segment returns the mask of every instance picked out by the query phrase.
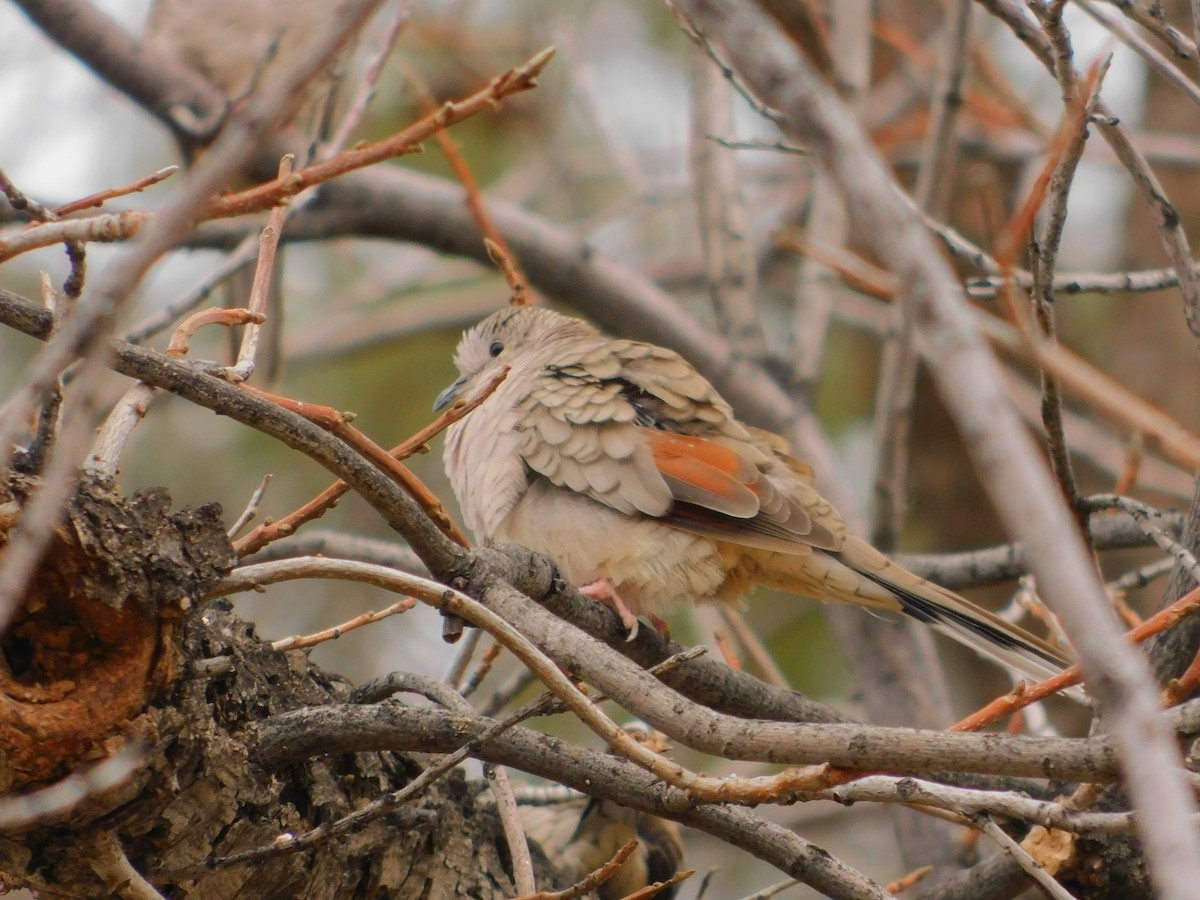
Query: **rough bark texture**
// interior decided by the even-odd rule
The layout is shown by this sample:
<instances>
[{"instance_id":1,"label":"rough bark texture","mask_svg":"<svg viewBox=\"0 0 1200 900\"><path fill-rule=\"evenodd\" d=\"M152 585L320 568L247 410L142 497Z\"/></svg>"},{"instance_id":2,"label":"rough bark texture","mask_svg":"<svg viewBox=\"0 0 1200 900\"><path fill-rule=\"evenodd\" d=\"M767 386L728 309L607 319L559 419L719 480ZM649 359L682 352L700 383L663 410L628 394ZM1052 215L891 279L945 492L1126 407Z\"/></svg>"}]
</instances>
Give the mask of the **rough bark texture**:
<instances>
[{"instance_id":1,"label":"rough bark texture","mask_svg":"<svg viewBox=\"0 0 1200 900\"><path fill-rule=\"evenodd\" d=\"M131 782L84 802L56 821L0 837L0 875L6 884L53 896L114 896L121 891L95 871L99 833L115 833L131 864L168 897L304 897L486 898L513 895L507 856L495 817L460 772L443 779L408 808L310 851L175 879L170 871L268 843L287 831L297 835L405 785L422 768L415 757L393 753L359 753L325 757L267 772L251 762L243 738L265 716L346 699L350 685L311 666L303 652L274 652L221 601L200 609L190 600L230 568L234 559L215 504L171 513L165 491L151 490L126 500L105 483L81 487L29 594L21 619L4 641L0 680L0 766L6 788L32 790L138 739L147 746L146 758ZM15 475L0 488L0 538L6 533L32 482ZM202 678L188 674L191 662L229 656L227 673Z\"/></svg>"}]
</instances>

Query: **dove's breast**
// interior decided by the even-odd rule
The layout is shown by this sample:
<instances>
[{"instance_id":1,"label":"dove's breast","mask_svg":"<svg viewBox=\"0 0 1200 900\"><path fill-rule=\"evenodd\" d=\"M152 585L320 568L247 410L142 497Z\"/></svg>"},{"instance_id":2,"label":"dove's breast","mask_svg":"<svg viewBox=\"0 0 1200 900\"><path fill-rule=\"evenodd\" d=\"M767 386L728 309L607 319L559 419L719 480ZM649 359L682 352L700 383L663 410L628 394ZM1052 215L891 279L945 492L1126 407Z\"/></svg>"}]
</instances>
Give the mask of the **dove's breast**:
<instances>
[{"instance_id":1,"label":"dove's breast","mask_svg":"<svg viewBox=\"0 0 1200 900\"><path fill-rule=\"evenodd\" d=\"M528 471L517 451L518 435L512 430L498 427L485 416L481 408L450 427L447 433L444 455L445 466L453 491L459 502L466 525L476 540L482 543L491 543L501 522L526 490Z\"/></svg>"},{"instance_id":2,"label":"dove's breast","mask_svg":"<svg viewBox=\"0 0 1200 900\"><path fill-rule=\"evenodd\" d=\"M608 577L629 607L637 615L664 615L684 604L726 596L729 565L717 543L710 538L694 535L650 519L626 515L582 495L553 485L539 476L533 476L526 491L500 523L491 540L499 542L514 542L545 554L554 560L568 579L579 587Z\"/></svg>"}]
</instances>

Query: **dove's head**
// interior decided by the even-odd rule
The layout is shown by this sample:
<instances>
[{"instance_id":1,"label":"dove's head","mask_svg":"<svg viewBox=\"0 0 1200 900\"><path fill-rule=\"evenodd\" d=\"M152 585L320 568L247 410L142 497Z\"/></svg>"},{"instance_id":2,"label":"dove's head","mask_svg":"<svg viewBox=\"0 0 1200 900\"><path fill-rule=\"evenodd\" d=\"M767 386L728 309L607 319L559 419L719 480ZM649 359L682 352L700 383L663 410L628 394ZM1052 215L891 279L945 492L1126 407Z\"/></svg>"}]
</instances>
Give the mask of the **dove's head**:
<instances>
[{"instance_id":1,"label":"dove's head","mask_svg":"<svg viewBox=\"0 0 1200 900\"><path fill-rule=\"evenodd\" d=\"M439 412L460 397L470 396L477 385L487 383L504 368L516 366L532 352L557 341L575 336L590 336L596 333L592 326L580 320L538 306L509 306L486 318L465 332L455 352L455 363L462 375L436 398L434 410Z\"/></svg>"}]
</instances>

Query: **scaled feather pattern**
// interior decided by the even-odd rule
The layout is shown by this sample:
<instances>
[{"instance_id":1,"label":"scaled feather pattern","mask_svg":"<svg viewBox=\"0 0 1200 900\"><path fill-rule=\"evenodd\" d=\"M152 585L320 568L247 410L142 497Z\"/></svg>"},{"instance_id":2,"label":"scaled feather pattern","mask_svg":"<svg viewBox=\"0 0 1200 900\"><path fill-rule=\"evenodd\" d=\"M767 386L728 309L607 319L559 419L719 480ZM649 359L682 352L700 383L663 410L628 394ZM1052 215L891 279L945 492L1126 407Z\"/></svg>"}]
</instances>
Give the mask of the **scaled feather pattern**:
<instances>
[{"instance_id":1,"label":"scaled feather pattern","mask_svg":"<svg viewBox=\"0 0 1200 900\"><path fill-rule=\"evenodd\" d=\"M469 528L482 543L515 542L550 556L569 580L582 587L604 583L630 614L659 616L692 602L736 601L758 584L817 599L906 614L1023 673L1040 678L1059 673L1070 661L1061 650L953 593L910 573L849 531L836 509L817 492L810 467L790 456L784 439L741 423L718 391L677 352L646 343L608 338L586 322L537 306L504 308L465 332L455 357L462 377L438 399L441 405L472 394L507 366L508 376L485 402L449 429L445 449L446 470Z\"/></svg>"}]
</instances>

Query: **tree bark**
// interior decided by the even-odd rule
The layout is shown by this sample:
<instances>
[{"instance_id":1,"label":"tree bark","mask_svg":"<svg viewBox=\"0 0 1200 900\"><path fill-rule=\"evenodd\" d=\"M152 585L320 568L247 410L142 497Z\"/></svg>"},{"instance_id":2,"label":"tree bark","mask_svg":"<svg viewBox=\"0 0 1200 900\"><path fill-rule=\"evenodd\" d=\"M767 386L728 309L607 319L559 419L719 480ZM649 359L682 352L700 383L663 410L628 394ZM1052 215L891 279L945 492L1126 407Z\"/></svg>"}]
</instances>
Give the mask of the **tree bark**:
<instances>
[{"instance_id":1,"label":"tree bark","mask_svg":"<svg viewBox=\"0 0 1200 900\"><path fill-rule=\"evenodd\" d=\"M146 749L131 779L116 788L92 796L58 817L0 837L0 869L7 884L54 896L128 896L112 878L103 847L116 849L165 896L230 897L358 897L487 898L514 895L507 853L494 811L481 803L460 770L436 783L414 804L310 850L246 864L178 875L208 860L271 843L285 834L300 834L406 785L422 768L416 756L390 752L338 754L264 769L251 758L248 741L256 722L282 712L346 701L350 684L311 665L303 651L274 651L223 600L200 607L190 601L232 567L234 559L215 504L170 513L166 491L157 489L122 498L108 483L86 483L79 489L34 582L20 620L3 643L6 667L0 677L0 734L7 749L0 763L11 790L31 790L136 742ZM2 488L6 526L12 522L32 479L16 474ZM539 885L560 882L542 858ZM196 661L216 658L221 662L196 669Z\"/></svg>"}]
</instances>

